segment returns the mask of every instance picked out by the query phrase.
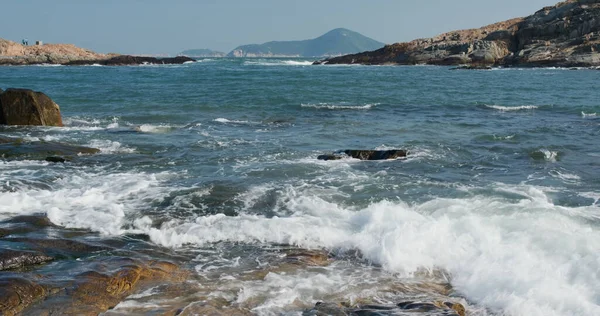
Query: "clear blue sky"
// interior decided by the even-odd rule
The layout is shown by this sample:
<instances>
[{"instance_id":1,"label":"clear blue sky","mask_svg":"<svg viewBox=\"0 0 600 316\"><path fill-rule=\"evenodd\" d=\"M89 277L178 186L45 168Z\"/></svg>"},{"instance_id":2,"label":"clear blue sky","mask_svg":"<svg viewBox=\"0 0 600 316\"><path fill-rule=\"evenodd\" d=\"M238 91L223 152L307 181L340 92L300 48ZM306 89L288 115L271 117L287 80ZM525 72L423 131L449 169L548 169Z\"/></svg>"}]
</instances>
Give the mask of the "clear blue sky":
<instances>
[{"instance_id":1,"label":"clear blue sky","mask_svg":"<svg viewBox=\"0 0 600 316\"><path fill-rule=\"evenodd\" d=\"M20 42L21 38L56 43L70 43L100 52L114 52L130 54L175 54L181 50L195 48L207 48L227 52L240 45L264 42L274 40L297 40L314 38L332 29L340 27L348 28L385 43L391 43L423 37L430 37L450 30L478 27L507 19L531 14L545 6L554 5L557 0L301 0L118 0L1 0L2 17L0 21L0 37Z\"/></svg>"}]
</instances>

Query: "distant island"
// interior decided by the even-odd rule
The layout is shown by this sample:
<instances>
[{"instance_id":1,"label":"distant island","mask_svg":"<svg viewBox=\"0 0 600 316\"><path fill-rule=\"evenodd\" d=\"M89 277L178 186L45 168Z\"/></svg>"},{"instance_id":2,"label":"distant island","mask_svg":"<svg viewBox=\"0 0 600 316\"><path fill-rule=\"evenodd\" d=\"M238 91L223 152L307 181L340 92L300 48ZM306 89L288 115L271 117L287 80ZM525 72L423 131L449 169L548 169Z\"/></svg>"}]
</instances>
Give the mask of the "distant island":
<instances>
[{"instance_id":1,"label":"distant island","mask_svg":"<svg viewBox=\"0 0 600 316\"><path fill-rule=\"evenodd\" d=\"M225 57L226 53L218 51L216 51L208 49L188 49L190 50L186 50L179 53L178 56L186 56L194 58L203 57Z\"/></svg>"},{"instance_id":2,"label":"distant island","mask_svg":"<svg viewBox=\"0 0 600 316\"><path fill-rule=\"evenodd\" d=\"M342 28L337 28L317 38L309 40L293 41L274 41L261 44L255 44L239 46L230 52L226 57L321 57L338 56L346 54L350 54L382 48L385 44L372 39L353 31Z\"/></svg>"},{"instance_id":3,"label":"distant island","mask_svg":"<svg viewBox=\"0 0 600 316\"><path fill-rule=\"evenodd\" d=\"M600 0L569 0L542 9L530 16L523 18L518 18L486 26L478 29L460 30L439 35L435 37L388 45L377 50L327 59L315 62L315 64L354 64L377 65L387 64L404 65L424 64L439 65L468 65L464 68L484 68L492 66L547 67L600 67Z\"/></svg>"}]
</instances>

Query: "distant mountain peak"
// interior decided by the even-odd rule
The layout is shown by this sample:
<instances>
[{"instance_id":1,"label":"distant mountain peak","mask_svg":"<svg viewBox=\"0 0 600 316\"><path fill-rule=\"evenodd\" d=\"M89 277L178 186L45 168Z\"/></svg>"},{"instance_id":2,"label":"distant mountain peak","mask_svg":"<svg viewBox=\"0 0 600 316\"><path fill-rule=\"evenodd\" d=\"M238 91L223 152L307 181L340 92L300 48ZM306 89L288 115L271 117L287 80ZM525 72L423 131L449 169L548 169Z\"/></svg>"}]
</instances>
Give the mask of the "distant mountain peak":
<instances>
[{"instance_id":1,"label":"distant mountain peak","mask_svg":"<svg viewBox=\"0 0 600 316\"><path fill-rule=\"evenodd\" d=\"M328 57L361 52L381 48L386 44L374 40L356 32L343 28L336 28L314 39L298 41L274 41L261 44L253 44L240 46L236 48L227 55L229 57Z\"/></svg>"}]
</instances>

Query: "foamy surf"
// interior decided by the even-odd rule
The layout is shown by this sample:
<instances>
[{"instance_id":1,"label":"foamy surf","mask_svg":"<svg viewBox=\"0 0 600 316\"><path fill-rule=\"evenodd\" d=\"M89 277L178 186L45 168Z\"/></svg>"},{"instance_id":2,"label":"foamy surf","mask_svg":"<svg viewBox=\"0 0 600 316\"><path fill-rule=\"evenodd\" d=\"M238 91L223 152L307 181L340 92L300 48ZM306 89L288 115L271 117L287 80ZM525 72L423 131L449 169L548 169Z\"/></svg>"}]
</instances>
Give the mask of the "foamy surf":
<instances>
[{"instance_id":1,"label":"foamy surf","mask_svg":"<svg viewBox=\"0 0 600 316\"><path fill-rule=\"evenodd\" d=\"M409 276L421 269L442 268L450 273L453 286L470 300L507 315L591 315L600 313L600 308L593 298L600 293L599 278L595 273L600 267L600 256L596 251L600 245L600 235L595 232L595 228L568 215L569 211L563 207L554 205L545 193L534 187L507 188L519 192L524 198L517 200L478 196L466 199L436 199L420 204L411 205L401 202L383 201L374 203L363 209L352 210L333 204L315 196L296 194L283 200L292 211L291 216L267 218L263 216L245 214L235 217L220 215L200 217L191 222L170 221L157 228L151 226L152 219L146 218L136 223L138 229L147 233L153 242L167 247L180 247L186 244L202 246L220 242L288 244L311 249L324 248L339 251L358 251L370 261L400 276ZM579 212L594 211L595 206L573 208ZM583 287L589 295L581 296Z\"/></svg>"},{"instance_id":2,"label":"foamy surf","mask_svg":"<svg viewBox=\"0 0 600 316\"><path fill-rule=\"evenodd\" d=\"M581 114L582 117L585 118L597 117L597 113L593 112L595 113L586 113L582 111Z\"/></svg>"},{"instance_id":3,"label":"foamy surf","mask_svg":"<svg viewBox=\"0 0 600 316\"><path fill-rule=\"evenodd\" d=\"M493 109L502 112L510 112L517 111L530 110L534 110L539 108L539 106L533 105L512 106L491 105L486 105L487 108Z\"/></svg>"},{"instance_id":4,"label":"foamy surf","mask_svg":"<svg viewBox=\"0 0 600 316\"><path fill-rule=\"evenodd\" d=\"M247 125L254 125L259 124L261 123L255 122L253 122L245 120L232 120L225 118L217 118L212 121L224 124L228 124Z\"/></svg>"},{"instance_id":5,"label":"foamy surf","mask_svg":"<svg viewBox=\"0 0 600 316\"><path fill-rule=\"evenodd\" d=\"M341 103L311 103L301 104L301 107L306 108L320 109L333 110L368 110L380 104L376 103L372 103L361 105L355 105L348 103L343 102Z\"/></svg>"},{"instance_id":6,"label":"foamy surf","mask_svg":"<svg viewBox=\"0 0 600 316\"><path fill-rule=\"evenodd\" d=\"M308 66L312 65L313 61L308 61L286 60L280 60L275 59L271 60L246 60L243 65L264 66Z\"/></svg>"}]
</instances>

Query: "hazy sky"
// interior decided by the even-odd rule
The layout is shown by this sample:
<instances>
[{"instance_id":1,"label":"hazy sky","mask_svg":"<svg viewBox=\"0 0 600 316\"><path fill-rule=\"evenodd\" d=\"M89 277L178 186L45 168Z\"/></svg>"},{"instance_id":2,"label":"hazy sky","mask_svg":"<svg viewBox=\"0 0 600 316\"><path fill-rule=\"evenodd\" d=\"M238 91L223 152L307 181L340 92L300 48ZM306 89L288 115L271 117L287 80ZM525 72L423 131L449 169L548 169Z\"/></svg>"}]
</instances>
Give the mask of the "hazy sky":
<instances>
[{"instance_id":1,"label":"hazy sky","mask_svg":"<svg viewBox=\"0 0 600 316\"><path fill-rule=\"evenodd\" d=\"M405 41L458 29L478 27L507 19L531 14L545 6L555 4L558 0L304 0L119 0L2 0L2 17L0 21L0 37L20 42L21 38L27 38L30 43L36 40L55 43L70 43L101 52L114 52L130 54L174 54L185 49L206 48L227 52L240 45L264 42L274 40L295 40L315 38L334 28L345 27L386 43Z\"/></svg>"}]
</instances>

